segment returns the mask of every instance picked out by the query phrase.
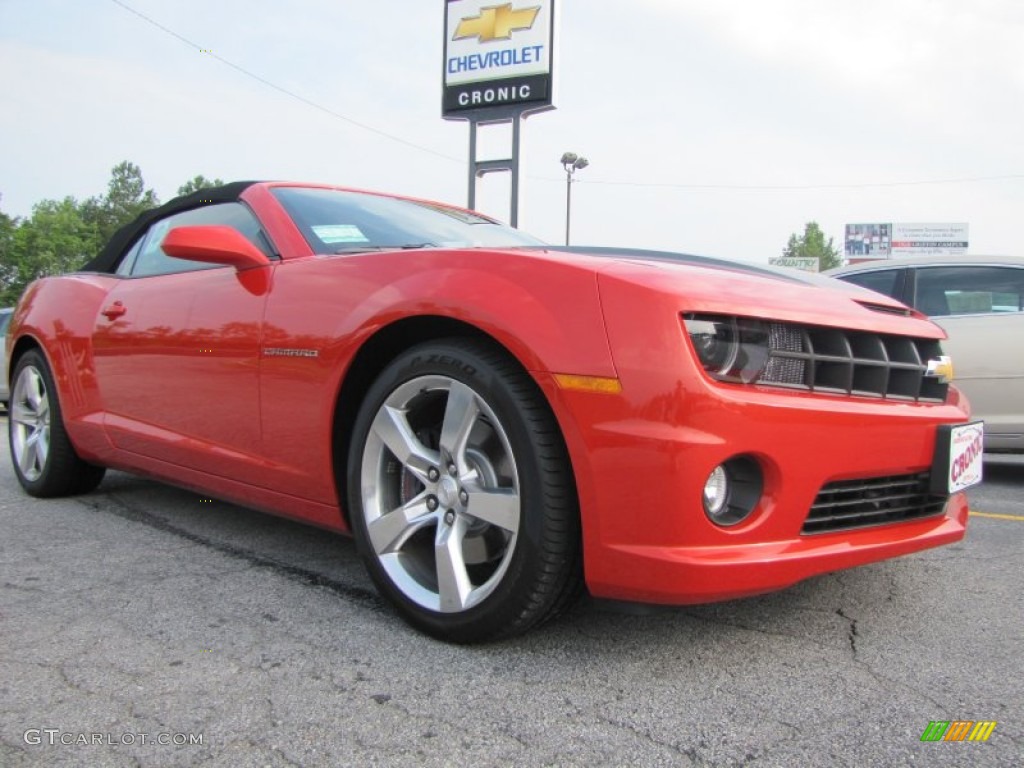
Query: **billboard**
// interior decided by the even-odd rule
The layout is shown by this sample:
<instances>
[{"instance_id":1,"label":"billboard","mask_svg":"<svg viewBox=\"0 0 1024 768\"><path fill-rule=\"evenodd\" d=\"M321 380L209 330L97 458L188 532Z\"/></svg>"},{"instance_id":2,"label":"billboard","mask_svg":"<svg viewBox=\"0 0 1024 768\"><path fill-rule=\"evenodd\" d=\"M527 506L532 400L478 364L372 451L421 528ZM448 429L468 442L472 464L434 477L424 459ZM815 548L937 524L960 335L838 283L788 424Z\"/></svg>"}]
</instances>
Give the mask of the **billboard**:
<instances>
[{"instance_id":1,"label":"billboard","mask_svg":"<svg viewBox=\"0 0 1024 768\"><path fill-rule=\"evenodd\" d=\"M846 225L844 250L846 258L854 263L870 259L885 259L901 256L932 255L957 255L966 253L969 245L967 223L863 223Z\"/></svg>"},{"instance_id":2,"label":"billboard","mask_svg":"<svg viewBox=\"0 0 1024 768\"><path fill-rule=\"evenodd\" d=\"M467 117L475 111L505 107L542 110L553 107L554 0L523 0L503 3L492 0L446 0L442 115L447 118Z\"/></svg>"},{"instance_id":3,"label":"billboard","mask_svg":"<svg viewBox=\"0 0 1024 768\"><path fill-rule=\"evenodd\" d=\"M890 258L890 241L891 223L861 223L859 224L847 224L845 229L844 246L844 254L847 259L860 260Z\"/></svg>"},{"instance_id":4,"label":"billboard","mask_svg":"<svg viewBox=\"0 0 1024 768\"><path fill-rule=\"evenodd\" d=\"M957 255L966 254L968 247L968 223L893 223L892 230L891 255L896 256L925 255Z\"/></svg>"}]
</instances>

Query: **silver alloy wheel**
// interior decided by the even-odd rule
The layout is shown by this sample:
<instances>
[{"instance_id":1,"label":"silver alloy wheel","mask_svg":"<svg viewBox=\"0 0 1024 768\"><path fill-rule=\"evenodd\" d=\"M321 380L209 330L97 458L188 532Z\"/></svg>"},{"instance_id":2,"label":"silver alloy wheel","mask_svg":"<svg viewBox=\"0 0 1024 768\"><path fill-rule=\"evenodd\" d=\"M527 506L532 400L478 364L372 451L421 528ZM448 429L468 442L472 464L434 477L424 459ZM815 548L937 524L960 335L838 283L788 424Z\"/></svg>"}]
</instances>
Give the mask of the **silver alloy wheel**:
<instances>
[{"instance_id":1,"label":"silver alloy wheel","mask_svg":"<svg viewBox=\"0 0 1024 768\"><path fill-rule=\"evenodd\" d=\"M50 449L50 399L42 376L35 366L29 365L21 370L15 383L10 402L11 442L14 458L23 477L30 482L36 481L42 474L45 468Z\"/></svg>"},{"instance_id":2,"label":"silver alloy wheel","mask_svg":"<svg viewBox=\"0 0 1024 768\"><path fill-rule=\"evenodd\" d=\"M520 521L519 476L507 434L487 402L468 385L447 376L431 375L411 379L394 389L379 408L366 439L361 466L362 505L370 548L394 585L409 599L425 609L454 614L471 608L486 598L501 582L515 550Z\"/></svg>"}]
</instances>

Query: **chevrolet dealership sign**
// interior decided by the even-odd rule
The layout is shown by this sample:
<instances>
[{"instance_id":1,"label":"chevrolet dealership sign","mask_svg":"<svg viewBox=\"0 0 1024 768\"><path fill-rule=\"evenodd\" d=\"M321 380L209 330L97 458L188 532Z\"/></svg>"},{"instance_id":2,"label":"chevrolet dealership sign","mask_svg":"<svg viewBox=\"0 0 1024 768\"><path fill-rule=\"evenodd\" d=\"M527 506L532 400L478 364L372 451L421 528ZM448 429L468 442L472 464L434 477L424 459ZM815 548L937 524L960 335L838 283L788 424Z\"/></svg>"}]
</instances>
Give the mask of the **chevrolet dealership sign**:
<instances>
[{"instance_id":1,"label":"chevrolet dealership sign","mask_svg":"<svg viewBox=\"0 0 1024 768\"><path fill-rule=\"evenodd\" d=\"M499 107L524 107L539 110L552 107L553 17L555 0L524 0L502 3L491 0L446 0L443 90L443 116L462 117L468 112Z\"/></svg>"}]
</instances>

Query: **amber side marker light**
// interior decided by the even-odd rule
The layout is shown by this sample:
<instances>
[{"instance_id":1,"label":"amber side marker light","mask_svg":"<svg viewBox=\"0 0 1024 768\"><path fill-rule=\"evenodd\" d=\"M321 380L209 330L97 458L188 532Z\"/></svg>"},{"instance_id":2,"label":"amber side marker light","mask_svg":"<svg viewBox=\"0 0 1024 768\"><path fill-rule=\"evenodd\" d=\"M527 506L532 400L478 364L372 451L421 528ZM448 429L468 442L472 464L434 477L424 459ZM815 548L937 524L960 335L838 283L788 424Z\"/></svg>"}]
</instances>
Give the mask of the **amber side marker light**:
<instances>
[{"instance_id":1,"label":"amber side marker light","mask_svg":"<svg viewBox=\"0 0 1024 768\"><path fill-rule=\"evenodd\" d=\"M622 387L620 382L617 378L586 376L567 374L554 374L554 378L559 387L563 389L604 394L618 394L622 392Z\"/></svg>"}]
</instances>

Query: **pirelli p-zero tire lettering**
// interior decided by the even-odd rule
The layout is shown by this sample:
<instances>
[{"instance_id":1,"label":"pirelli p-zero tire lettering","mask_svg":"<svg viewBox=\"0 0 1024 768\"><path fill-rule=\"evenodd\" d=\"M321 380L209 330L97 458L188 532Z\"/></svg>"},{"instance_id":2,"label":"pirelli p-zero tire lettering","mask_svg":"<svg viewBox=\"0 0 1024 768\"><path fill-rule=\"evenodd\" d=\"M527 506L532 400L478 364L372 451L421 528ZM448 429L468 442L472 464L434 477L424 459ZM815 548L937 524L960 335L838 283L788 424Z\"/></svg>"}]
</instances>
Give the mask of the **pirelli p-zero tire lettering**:
<instances>
[{"instance_id":1,"label":"pirelli p-zero tire lettering","mask_svg":"<svg viewBox=\"0 0 1024 768\"><path fill-rule=\"evenodd\" d=\"M436 637L455 642L477 642L520 633L558 613L581 589L579 511L567 451L550 409L534 382L513 359L485 344L470 340L452 339L419 345L398 356L379 376L365 398L354 428L347 472L348 503L353 530L372 579L410 624Z\"/></svg>"},{"instance_id":2,"label":"pirelli p-zero tire lettering","mask_svg":"<svg viewBox=\"0 0 1024 768\"><path fill-rule=\"evenodd\" d=\"M76 453L65 431L58 395L48 363L40 352L32 349L21 357L13 373L8 417L10 449L16 475L23 488L31 495L39 497L57 497L91 491L100 483L106 470L85 462Z\"/></svg>"}]
</instances>

